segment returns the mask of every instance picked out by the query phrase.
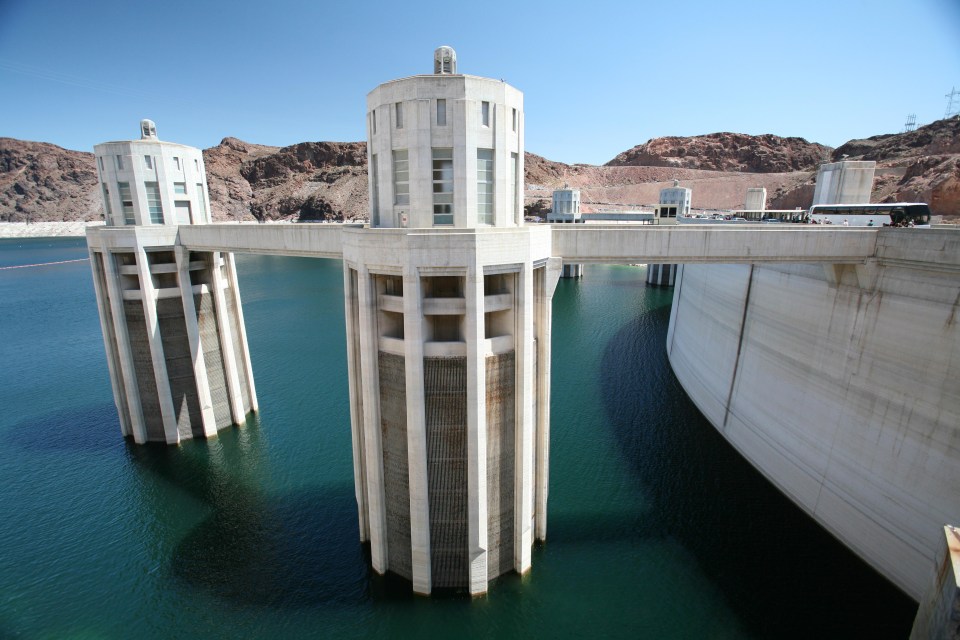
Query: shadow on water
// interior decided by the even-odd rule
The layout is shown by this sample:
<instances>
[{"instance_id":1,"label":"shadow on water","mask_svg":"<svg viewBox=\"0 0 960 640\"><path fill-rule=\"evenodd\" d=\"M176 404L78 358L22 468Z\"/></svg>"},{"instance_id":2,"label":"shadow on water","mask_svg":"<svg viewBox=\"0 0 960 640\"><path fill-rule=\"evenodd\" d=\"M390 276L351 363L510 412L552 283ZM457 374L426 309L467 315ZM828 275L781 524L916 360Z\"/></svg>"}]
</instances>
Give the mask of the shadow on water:
<instances>
[{"instance_id":1,"label":"shadow on water","mask_svg":"<svg viewBox=\"0 0 960 640\"><path fill-rule=\"evenodd\" d=\"M749 631L763 637L907 637L917 608L913 601L869 567L785 497L726 442L688 398L673 373L664 350L670 310L669 305L641 315L620 330L605 348L601 370L604 407L626 463L654 504L647 524L637 533L677 539L693 556Z\"/></svg>"},{"instance_id":2,"label":"shadow on water","mask_svg":"<svg viewBox=\"0 0 960 640\"><path fill-rule=\"evenodd\" d=\"M254 442L239 448L235 431L226 430L217 440L188 442L180 447L129 445L129 454L143 473L156 476L212 509L212 513L183 536L170 554L168 568L171 576L194 589L238 605L281 610L348 607L370 600L399 600L411 598L409 581L375 575L370 568L369 548L358 541L357 508L352 484L340 484L267 495L254 478L262 444ZM175 522L179 515L171 511L169 491L143 495L153 519ZM244 436L256 436L257 425L247 425Z\"/></svg>"},{"instance_id":3,"label":"shadow on water","mask_svg":"<svg viewBox=\"0 0 960 640\"><path fill-rule=\"evenodd\" d=\"M4 441L9 446L14 446L30 452L59 452L68 451L84 453L100 453L123 446L116 410L112 402L53 411L18 422L5 429Z\"/></svg>"}]
</instances>

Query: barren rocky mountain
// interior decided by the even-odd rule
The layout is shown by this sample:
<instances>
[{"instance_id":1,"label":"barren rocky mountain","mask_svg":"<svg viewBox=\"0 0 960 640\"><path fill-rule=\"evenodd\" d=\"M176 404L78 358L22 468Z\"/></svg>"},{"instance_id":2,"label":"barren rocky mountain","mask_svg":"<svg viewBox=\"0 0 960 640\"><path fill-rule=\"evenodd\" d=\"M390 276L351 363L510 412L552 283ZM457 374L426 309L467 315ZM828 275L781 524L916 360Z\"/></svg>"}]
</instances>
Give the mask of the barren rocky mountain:
<instances>
[{"instance_id":1,"label":"barren rocky mountain","mask_svg":"<svg viewBox=\"0 0 960 640\"><path fill-rule=\"evenodd\" d=\"M711 170L728 172L779 173L812 170L829 157L831 148L796 137L784 137L768 134L756 136L725 132L689 137L666 137L656 138L620 154L604 166L648 166Z\"/></svg>"},{"instance_id":2,"label":"barren rocky mountain","mask_svg":"<svg viewBox=\"0 0 960 640\"><path fill-rule=\"evenodd\" d=\"M909 133L884 135L849 142L835 150L800 139L723 133L685 138L674 137L656 138L621 154L605 166L557 163L527 152L525 156L526 209L532 214L548 210L552 190L566 185L581 189L585 211L632 208L657 202L660 189L677 180L693 190L694 208L729 209L743 206L747 187L766 187L769 208L809 207L812 198L816 168L821 161L843 158L878 161L873 201L927 201L936 213L960 217L960 119L938 121ZM365 220L368 209L365 143L306 142L280 148L225 138L218 146L203 150L214 220ZM0 138L0 221L99 220L102 216L93 154L63 149L51 144Z\"/></svg>"},{"instance_id":3,"label":"barren rocky mountain","mask_svg":"<svg viewBox=\"0 0 960 640\"><path fill-rule=\"evenodd\" d=\"M97 177L93 154L68 150L48 143L24 141L8 138L0 138L0 221L56 221L95 220L102 217L102 202L97 187Z\"/></svg>"}]
</instances>

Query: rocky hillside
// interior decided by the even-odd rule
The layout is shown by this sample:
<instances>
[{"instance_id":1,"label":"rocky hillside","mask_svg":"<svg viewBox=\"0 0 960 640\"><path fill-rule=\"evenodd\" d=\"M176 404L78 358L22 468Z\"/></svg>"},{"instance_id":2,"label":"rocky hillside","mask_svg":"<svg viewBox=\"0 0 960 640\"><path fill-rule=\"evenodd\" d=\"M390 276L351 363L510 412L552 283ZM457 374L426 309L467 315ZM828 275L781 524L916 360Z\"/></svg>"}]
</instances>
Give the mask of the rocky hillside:
<instances>
[{"instance_id":1,"label":"rocky hillside","mask_svg":"<svg viewBox=\"0 0 960 640\"><path fill-rule=\"evenodd\" d=\"M831 148L794 137L786 138L769 134L755 136L726 132L690 137L666 137L656 138L620 154L604 166L645 166L696 169L728 172L779 173L813 170L830 155Z\"/></svg>"},{"instance_id":2,"label":"rocky hillside","mask_svg":"<svg viewBox=\"0 0 960 640\"><path fill-rule=\"evenodd\" d=\"M808 207L812 198L816 166L825 159L861 159L878 161L873 201L928 201L936 213L960 217L960 120L938 121L909 133L877 136L864 140L853 140L835 150L799 139L722 133L688 138L658 138L625 152L604 166L558 163L530 153L525 154L526 206L530 214L548 210L552 190L566 185L581 189L585 211L632 208L657 202L660 189L678 179L693 190L694 208L725 209L741 207L748 187L766 187L769 208ZM366 218L368 207L365 143L306 142L280 148L228 138L204 152L214 220L358 220ZM93 155L47 144L0 138L0 221L51 221L96 220L102 217Z\"/></svg>"},{"instance_id":3,"label":"rocky hillside","mask_svg":"<svg viewBox=\"0 0 960 640\"><path fill-rule=\"evenodd\" d=\"M850 159L875 160L878 165L872 199L879 202L913 201L928 202L934 212L960 216L960 117L933 122L908 133L876 136L863 140L851 140L834 151L833 160L839 160L846 156Z\"/></svg>"},{"instance_id":4,"label":"rocky hillside","mask_svg":"<svg viewBox=\"0 0 960 640\"><path fill-rule=\"evenodd\" d=\"M0 138L0 221L26 222L92 220L101 219L101 198L97 189L97 177L93 154L67 150L52 144Z\"/></svg>"}]
</instances>

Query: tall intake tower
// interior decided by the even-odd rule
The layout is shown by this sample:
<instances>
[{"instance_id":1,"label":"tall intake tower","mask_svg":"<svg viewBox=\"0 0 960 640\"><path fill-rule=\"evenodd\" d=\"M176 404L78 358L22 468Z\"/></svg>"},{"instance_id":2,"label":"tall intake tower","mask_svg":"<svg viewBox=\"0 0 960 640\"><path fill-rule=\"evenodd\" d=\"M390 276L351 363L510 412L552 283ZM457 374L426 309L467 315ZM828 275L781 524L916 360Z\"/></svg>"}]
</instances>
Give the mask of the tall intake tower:
<instances>
[{"instance_id":1,"label":"tall intake tower","mask_svg":"<svg viewBox=\"0 0 960 640\"><path fill-rule=\"evenodd\" d=\"M379 85L367 97L370 228L345 228L342 232L352 436L361 539L370 541L373 569L406 577L419 594L446 587L485 593L489 580L512 570L522 573L530 568L533 539L545 539L548 469L551 298L559 275L560 261L552 257L550 228L523 226L523 100L521 92L499 80L458 74L454 50L443 46L434 53L434 74L408 77Z\"/></svg>"},{"instance_id":2,"label":"tall intake tower","mask_svg":"<svg viewBox=\"0 0 960 640\"><path fill-rule=\"evenodd\" d=\"M124 437L132 436L137 443L154 442L178 443L182 439L213 436L222 427L245 422L247 412L258 408L232 254L219 252L192 252L177 244L178 225L210 223L209 201L203 158L199 149L158 140L153 121L142 120L140 140L101 143L94 148L107 226L88 230L87 241L112 387Z\"/></svg>"}]
</instances>

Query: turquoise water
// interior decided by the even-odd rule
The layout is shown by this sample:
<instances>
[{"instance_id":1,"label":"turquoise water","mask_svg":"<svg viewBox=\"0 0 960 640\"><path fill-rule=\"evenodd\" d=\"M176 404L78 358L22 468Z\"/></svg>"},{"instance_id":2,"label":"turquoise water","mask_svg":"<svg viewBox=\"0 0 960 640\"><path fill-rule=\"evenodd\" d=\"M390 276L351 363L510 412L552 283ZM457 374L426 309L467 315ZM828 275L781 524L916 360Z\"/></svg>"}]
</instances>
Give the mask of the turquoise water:
<instances>
[{"instance_id":1,"label":"turquoise water","mask_svg":"<svg viewBox=\"0 0 960 640\"><path fill-rule=\"evenodd\" d=\"M552 429L548 542L535 550L530 574L500 578L486 597L413 597L404 581L373 574L358 538L350 452L341 266L337 261L238 255L242 297L261 411L252 424L174 448L133 445L120 438L87 262L0 270L0 383L4 407L0 422L0 638L464 637L765 638L800 637L906 637L917 605L849 553L783 497L727 445L696 410L670 372L663 347L672 291L645 287L643 268L588 266L582 281L560 281L554 302ZM0 240L0 267L86 258L83 239Z\"/></svg>"}]
</instances>

